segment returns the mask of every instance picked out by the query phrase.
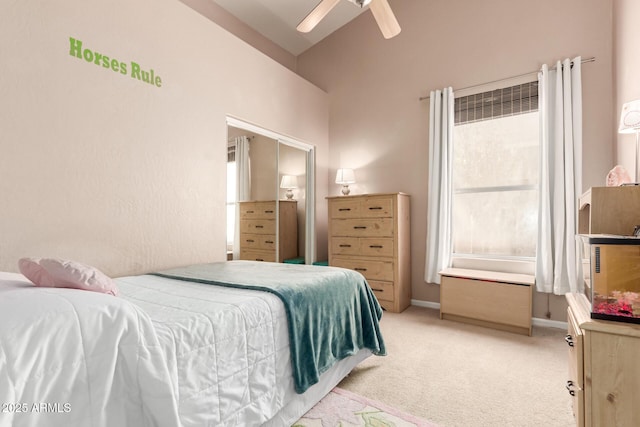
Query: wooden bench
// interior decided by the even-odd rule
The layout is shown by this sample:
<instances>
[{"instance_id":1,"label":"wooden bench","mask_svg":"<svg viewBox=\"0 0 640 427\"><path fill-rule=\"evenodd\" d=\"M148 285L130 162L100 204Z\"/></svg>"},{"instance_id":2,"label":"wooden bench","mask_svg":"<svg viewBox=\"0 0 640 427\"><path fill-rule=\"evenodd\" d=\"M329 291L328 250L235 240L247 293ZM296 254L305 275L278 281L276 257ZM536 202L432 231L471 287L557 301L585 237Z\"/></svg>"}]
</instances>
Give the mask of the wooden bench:
<instances>
[{"instance_id":1,"label":"wooden bench","mask_svg":"<svg viewBox=\"0 0 640 427\"><path fill-rule=\"evenodd\" d=\"M440 299L440 318L468 323L531 336L532 326L532 304L533 286L535 281L534 276L529 275L455 268L449 268L439 272L441 276Z\"/></svg>"}]
</instances>

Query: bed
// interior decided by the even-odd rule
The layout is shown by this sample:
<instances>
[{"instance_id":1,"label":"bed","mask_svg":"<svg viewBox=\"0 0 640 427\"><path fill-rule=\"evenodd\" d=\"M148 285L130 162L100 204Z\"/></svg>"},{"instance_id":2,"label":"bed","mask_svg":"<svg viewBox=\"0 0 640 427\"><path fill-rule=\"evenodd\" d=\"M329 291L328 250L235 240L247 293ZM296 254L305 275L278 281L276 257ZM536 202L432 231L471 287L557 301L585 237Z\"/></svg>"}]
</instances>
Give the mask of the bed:
<instances>
[{"instance_id":1,"label":"bed","mask_svg":"<svg viewBox=\"0 0 640 427\"><path fill-rule=\"evenodd\" d=\"M235 261L187 267L145 275L116 278L120 296L72 289L36 287L20 274L0 272L0 426L108 426L112 425L159 426L290 426L314 405L359 363L372 354L385 355L384 343L378 325L382 310L360 273L331 267ZM320 304L321 300L339 300L352 314L341 314ZM351 298L342 293L346 282L352 283ZM303 289L302 295L291 292L291 287Z\"/></svg>"}]
</instances>

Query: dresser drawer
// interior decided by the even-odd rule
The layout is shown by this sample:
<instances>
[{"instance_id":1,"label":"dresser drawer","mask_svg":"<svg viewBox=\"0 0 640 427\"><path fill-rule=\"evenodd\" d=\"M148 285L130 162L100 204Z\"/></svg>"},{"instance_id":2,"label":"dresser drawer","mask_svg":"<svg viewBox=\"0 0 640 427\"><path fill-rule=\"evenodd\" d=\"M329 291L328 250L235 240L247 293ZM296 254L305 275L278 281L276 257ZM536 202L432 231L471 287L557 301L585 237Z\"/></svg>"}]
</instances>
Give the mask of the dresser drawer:
<instances>
[{"instance_id":1,"label":"dresser drawer","mask_svg":"<svg viewBox=\"0 0 640 427\"><path fill-rule=\"evenodd\" d=\"M245 219L275 219L276 216L275 211L275 202L240 202L240 218Z\"/></svg>"},{"instance_id":2,"label":"dresser drawer","mask_svg":"<svg viewBox=\"0 0 640 427\"><path fill-rule=\"evenodd\" d=\"M393 217L394 201L393 197L383 196L379 197L351 198L342 200L338 199L332 201L330 208L330 214L331 218L340 218L344 219L353 218L368 218L389 217Z\"/></svg>"},{"instance_id":3,"label":"dresser drawer","mask_svg":"<svg viewBox=\"0 0 640 427\"><path fill-rule=\"evenodd\" d=\"M573 313L571 308L568 308L567 335L565 339L568 345L569 379L566 386L572 398L572 409L578 426L584 426L584 361L583 334Z\"/></svg>"},{"instance_id":4,"label":"dresser drawer","mask_svg":"<svg viewBox=\"0 0 640 427\"><path fill-rule=\"evenodd\" d=\"M361 254L367 256L394 257L394 238L361 238L360 241Z\"/></svg>"},{"instance_id":5,"label":"dresser drawer","mask_svg":"<svg viewBox=\"0 0 640 427\"><path fill-rule=\"evenodd\" d=\"M384 310L393 312L396 311L394 307L394 302L392 301L380 300L378 301L380 305Z\"/></svg>"},{"instance_id":6,"label":"dresser drawer","mask_svg":"<svg viewBox=\"0 0 640 427\"><path fill-rule=\"evenodd\" d=\"M391 238L367 238L345 237L335 237L331 243L331 253L335 255L362 255L369 256L392 257L394 256L394 240Z\"/></svg>"},{"instance_id":7,"label":"dresser drawer","mask_svg":"<svg viewBox=\"0 0 640 427\"><path fill-rule=\"evenodd\" d=\"M241 221L240 228L240 233L259 234L264 234L275 235L276 231L276 224L274 220L258 219L250 219Z\"/></svg>"},{"instance_id":8,"label":"dresser drawer","mask_svg":"<svg viewBox=\"0 0 640 427\"><path fill-rule=\"evenodd\" d=\"M329 214L331 218L359 218L362 205L359 199L354 199L350 198L348 199L338 199L333 201L330 205L330 210Z\"/></svg>"},{"instance_id":9,"label":"dresser drawer","mask_svg":"<svg viewBox=\"0 0 640 427\"><path fill-rule=\"evenodd\" d=\"M392 217L394 210L394 201L393 197L384 196L386 197L376 197L366 198L362 200L362 205L361 212L364 217Z\"/></svg>"},{"instance_id":10,"label":"dresser drawer","mask_svg":"<svg viewBox=\"0 0 640 427\"><path fill-rule=\"evenodd\" d=\"M276 247L276 239L275 235L250 234L242 233L240 236L240 246L243 248L275 251Z\"/></svg>"},{"instance_id":11,"label":"dresser drawer","mask_svg":"<svg viewBox=\"0 0 640 427\"><path fill-rule=\"evenodd\" d=\"M374 219L331 219L331 232L332 236L365 237L393 237L394 231L394 224L392 218L378 218Z\"/></svg>"},{"instance_id":12,"label":"dresser drawer","mask_svg":"<svg viewBox=\"0 0 640 427\"><path fill-rule=\"evenodd\" d=\"M368 280L394 281L394 268L392 261L385 261L362 259L357 259L344 257L333 257L331 265L358 271Z\"/></svg>"},{"instance_id":13,"label":"dresser drawer","mask_svg":"<svg viewBox=\"0 0 640 427\"><path fill-rule=\"evenodd\" d=\"M275 251L269 251L249 250L245 250L241 249L240 258L242 260L260 261L271 262L276 262L275 255Z\"/></svg>"},{"instance_id":14,"label":"dresser drawer","mask_svg":"<svg viewBox=\"0 0 640 427\"><path fill-rule=\"evenodd\" d=\"M387 301L394 302L394 286L393 282L389 282L370 280L368 282L377 299L380 301Z\"/></svg>"}]
</instances>

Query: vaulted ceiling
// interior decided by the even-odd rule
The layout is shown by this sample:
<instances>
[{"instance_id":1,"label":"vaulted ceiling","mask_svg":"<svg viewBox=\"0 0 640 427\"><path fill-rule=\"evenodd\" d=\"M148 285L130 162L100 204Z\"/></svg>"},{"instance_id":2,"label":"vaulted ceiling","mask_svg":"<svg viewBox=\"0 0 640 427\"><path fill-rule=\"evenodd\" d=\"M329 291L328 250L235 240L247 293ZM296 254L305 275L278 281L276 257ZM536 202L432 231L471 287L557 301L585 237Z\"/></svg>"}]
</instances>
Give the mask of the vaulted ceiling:
<instances>
[{"instance_id":1,"label":"vaulted ceiling","mask_svg":"<svg viewBox=\"0 0 640 427\"><path fill-rule=\"evenodd\" d=\"M361 8L346 0L342 1L309 33L300 33L295 28L305 17L321 0L211 0L246 24L295 56L303 52L368 9L368 7Z\"/></svg>"}]
</instances>

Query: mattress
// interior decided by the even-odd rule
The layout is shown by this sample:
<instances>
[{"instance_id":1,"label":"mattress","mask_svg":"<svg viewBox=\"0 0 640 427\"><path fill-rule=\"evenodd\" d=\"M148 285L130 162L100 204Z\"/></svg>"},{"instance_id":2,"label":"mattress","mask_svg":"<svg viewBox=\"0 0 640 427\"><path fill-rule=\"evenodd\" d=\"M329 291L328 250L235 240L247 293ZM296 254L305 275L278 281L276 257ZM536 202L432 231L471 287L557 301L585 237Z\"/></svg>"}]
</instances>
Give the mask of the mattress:
<instances>
[{"instance_id":1,"label":"mattress","mask_svg":"<svg viewBox=\"0 0 640 427\"><path fill-rule=\"evenodd\" d=\"M340 361L322 375L321 380L302 394L296 394L293 381L284 305L275 295L265 292L192 283L148 275L124 277L116 279L122 297L69 289L36 288L18 274L0 273L0 338L3 344L0 350L0 394L15 405L0 414L0 426L74 425L245 426L287 426L292 424L332 388L358 363L372 353L367 349Z\"/></svg>"}]
</instances>

